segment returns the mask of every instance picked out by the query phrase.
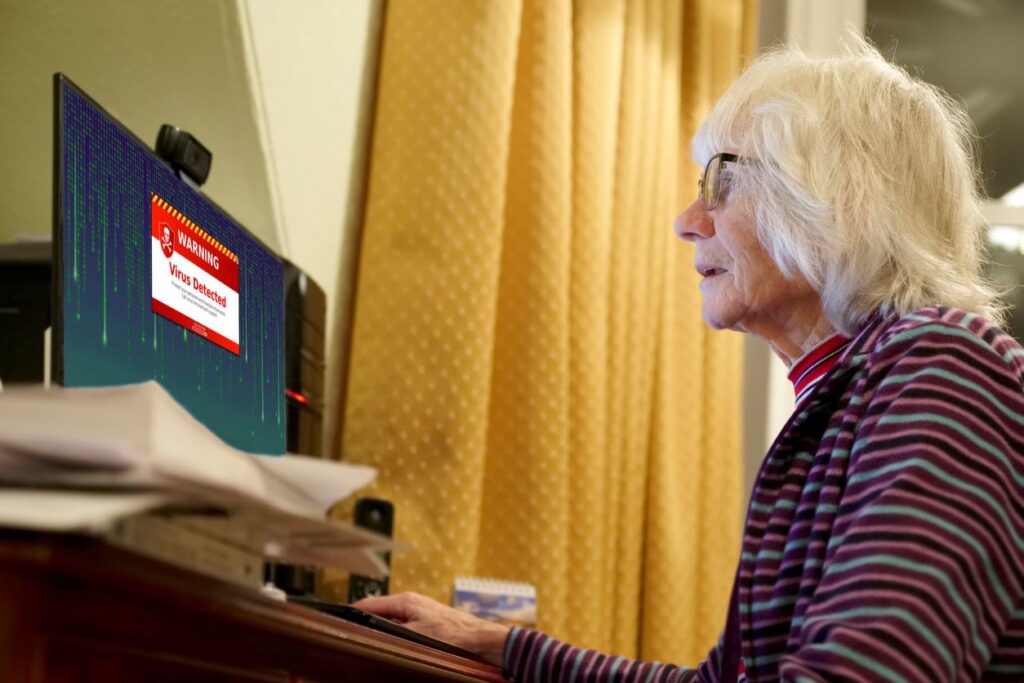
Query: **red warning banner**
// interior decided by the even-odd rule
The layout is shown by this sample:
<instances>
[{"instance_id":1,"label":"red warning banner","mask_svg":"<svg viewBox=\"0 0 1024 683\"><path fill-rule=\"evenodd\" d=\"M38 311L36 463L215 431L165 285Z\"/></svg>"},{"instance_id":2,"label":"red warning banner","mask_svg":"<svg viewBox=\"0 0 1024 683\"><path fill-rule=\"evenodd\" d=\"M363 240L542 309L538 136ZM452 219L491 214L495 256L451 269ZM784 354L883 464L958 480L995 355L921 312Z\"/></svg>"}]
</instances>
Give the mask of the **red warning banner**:
<instances>
[{"instance_id":1,"label":"red warning banner","mask_svg":"<svg viewBox=\"0 0 1024 683\"><path fill-rule=\"evenodd\" d=\"M236 354L240 354L239 331L238 259L236 255L157 195L152 193L151 230L152 258L152 310Z\"/></svg>"}]
</instances>

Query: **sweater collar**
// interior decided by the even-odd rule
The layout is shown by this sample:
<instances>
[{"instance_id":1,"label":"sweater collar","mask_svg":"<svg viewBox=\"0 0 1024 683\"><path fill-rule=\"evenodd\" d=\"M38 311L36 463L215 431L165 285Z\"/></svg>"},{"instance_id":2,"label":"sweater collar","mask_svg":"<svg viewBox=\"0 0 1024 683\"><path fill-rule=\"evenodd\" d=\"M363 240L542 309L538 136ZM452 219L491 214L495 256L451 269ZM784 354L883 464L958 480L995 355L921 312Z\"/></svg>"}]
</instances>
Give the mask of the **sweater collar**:
<instances>
[{"instance_id":1,"label":"sweater collar","mask_svg":"<svg viewBox=\"0 0 1024 683\"><path fill-rule=\"evenodd\" d=\"M798 405L811 391L816 384L824 378L840 359L843 353L852 340L838 333L834 333L820 342L804 354L791 367L787 377L793 384Z\"/></svg>"},{"instance_id":2,"label":"sweater collar","mask_svg":"<svg viewBox=\"0 0 1024 683\"><path fill-rule=\"evenodd\" d=\"M837 355L836 367L829 373L823 374L820 390L808 392L806 404L798 405L793 417L801 418L814 411L833 394L846 386L850 374L857 371L877 344L879 339L896 319L895 315L885 315L877 312L867 317L856 334L842 352Z\"/></svg>"}]
</instances>

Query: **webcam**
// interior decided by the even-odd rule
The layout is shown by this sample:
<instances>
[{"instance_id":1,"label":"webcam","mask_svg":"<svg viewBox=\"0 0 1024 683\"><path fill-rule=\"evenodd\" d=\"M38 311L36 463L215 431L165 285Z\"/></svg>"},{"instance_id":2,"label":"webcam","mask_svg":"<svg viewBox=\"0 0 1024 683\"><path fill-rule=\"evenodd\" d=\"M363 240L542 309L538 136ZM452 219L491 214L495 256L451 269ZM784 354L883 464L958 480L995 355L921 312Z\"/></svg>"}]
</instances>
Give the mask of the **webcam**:
<instances>
[{"instance_id":1,"label":"webcam","mask_svg":"<svg viewBox=\"0 0 1024 683\"><path fill-rule=\"evenodd\" d=\"M163 124L160 129L156 144L156 154L170 165L180 177L183 174L193 181L197 186L202 185L206 180L209 174L212 161L212 153L193 136L189 133L169 124Z\"/></svg>"}]
</instances>

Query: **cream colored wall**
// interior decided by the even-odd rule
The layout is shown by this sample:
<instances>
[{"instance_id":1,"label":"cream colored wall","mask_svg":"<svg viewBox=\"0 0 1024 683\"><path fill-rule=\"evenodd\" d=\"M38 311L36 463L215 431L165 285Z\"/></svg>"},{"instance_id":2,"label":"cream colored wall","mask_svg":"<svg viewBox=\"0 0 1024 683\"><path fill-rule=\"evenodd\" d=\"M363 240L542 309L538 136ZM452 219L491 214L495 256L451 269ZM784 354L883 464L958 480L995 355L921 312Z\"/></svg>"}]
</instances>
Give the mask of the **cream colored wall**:
<instances>
[{"instance_id":1,"label":"cream colored wall","mask_svg":"<svg viewBox=\"0 0 1024 683\"><path fill-rule=\"evenodd\" d=\"M151 147L161 123L172 123L193 133L215 153L210 178L203 191L274 248L279 243L270 196L268 174L253 108L253 91L246 67L238 9L234 0L191 2L176 0L105 0L91 3L84 0L0 0L0 151L0 242L20 235L49 236L52 223L52 73L61 70Z\"/></svg>"},{"instance_id":2,"label":"cream colored wall","mask_svg":"<svg viewBox=\"0 0 1024 683\"><path fill-rule=\"evenodd\" d=\"M317 280L326 291L333 292L338 278L337 265L348 206L361 198L351 196L353 175L361 175L366 104L370 104L368 91L375 74L366 68L375 62L379 0L308 0L284 4L278 0L243 0L239 3L249 28L261 96L260 107L269 150L268 163L281 203L281 250Z\"/></svg>"},{"instance_id":3,"label":"cream colored wall","mask_svg":"<svg viewBox=\"0 0 1024 683\"><path fill-rule=\"evenodd\" d=\"M307 0L285 3L278 0L239 0L239 8L250 39L247 46L258 98L256 103L272 191L279 202L279 238L283 254L307 272L328 293L328 416L335 414L342 358L347 357L347 324L364 188L365 167L375 83L382 0ZM333 442L334 424L328 426L328 443Z\"/></svg>"},{"instance_id":4,"label":"cream colored wall","mask_svg":"<svg viewBox=\"0 0 1024 683\"><path fill-rule=\"evenodd\" d=\"M823 56L830 56L838 53L842 44L842 37L848 27L863 34L866 14L866 0L829 0L825 2L818 0L788 0L786 23L786 31L787 39L812 55Z\"/></svg>"}]
</instances>

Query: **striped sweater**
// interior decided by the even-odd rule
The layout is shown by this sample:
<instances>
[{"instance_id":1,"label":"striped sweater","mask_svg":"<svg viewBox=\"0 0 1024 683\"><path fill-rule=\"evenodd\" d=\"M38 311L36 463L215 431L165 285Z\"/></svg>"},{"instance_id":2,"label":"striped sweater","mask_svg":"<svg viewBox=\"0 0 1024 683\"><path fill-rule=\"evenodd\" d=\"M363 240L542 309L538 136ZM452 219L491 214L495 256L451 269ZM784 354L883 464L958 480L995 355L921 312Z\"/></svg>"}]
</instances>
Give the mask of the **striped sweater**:
<instances>
[{"instance_id":1,"label":"striped sweater","mask_svg":"<svg viewBox=\"0 0 1024 683\"><path fill-rule=\"evenodd\" d=\"M1024 681L1024 351L1014 340L985 320L961 311L931 307L900 318L876 318L856 336L834 368L799 406L766 455L752 492L728 623L719 643L696 669L633 661L573 648L532 630L514 629L505 644L505 674L519 683L557 681L733 681L741 668L749 681Z\"/></svg>"}]
</instances>

